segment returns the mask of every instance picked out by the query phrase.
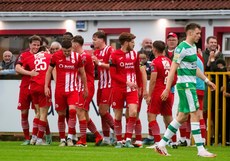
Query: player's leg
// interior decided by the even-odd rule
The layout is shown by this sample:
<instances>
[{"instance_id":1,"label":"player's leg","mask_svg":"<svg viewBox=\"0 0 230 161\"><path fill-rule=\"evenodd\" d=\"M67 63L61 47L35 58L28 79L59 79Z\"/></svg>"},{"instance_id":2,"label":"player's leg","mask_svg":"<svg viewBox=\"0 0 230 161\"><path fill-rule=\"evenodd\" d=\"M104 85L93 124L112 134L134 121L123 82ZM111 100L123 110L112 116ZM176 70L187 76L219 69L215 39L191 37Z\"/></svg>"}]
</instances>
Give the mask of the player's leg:
<instances>
[{"instance_id":1,"label":"player's leg","mask_svg":"<svg viewBox=\"0 0 230 161\"><path fill-rule=\"evenodd\" d=\"M33 121L33 122L32 137L30 141L31 146L32 145L36 145L35 144L37 140L38 129L39 123L40 113L39 108L39 104L34 104L35 108L35 115Z\"/></svg>"},{"instance_id":2,"label":"player's leg","mask_svg":"<svg viewBox=\"0 0 230 161\"><path fill-rule=\"evenodd\" d=\"M49 145L45 143L42 139L44 135L45 129L46 131L47 123L47 118L49 106L47 107L42 107L38 110L40 110L40 118L39 120L38 131L36 145Z\"/></svg>"}]
</instances>

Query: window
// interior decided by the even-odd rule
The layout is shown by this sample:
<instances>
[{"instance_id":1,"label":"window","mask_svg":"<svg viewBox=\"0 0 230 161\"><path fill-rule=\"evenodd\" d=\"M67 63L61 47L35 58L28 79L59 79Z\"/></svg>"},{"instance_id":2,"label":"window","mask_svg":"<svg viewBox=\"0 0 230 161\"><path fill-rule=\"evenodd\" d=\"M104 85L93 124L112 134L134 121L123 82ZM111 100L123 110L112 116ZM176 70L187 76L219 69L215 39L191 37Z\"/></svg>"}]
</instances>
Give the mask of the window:
<instances>
[{"instance_id":1,"label":"window","mask_svg":"<svg viewBox=\"0 0 230 161\"><path fill-rule=\"evenodd\" d=\"M43 36L47 38L49 42L50 43L54 41L61 41L61 39L62 35L67 31L64 29L40 29L38 30L0 30L0 60L2 60L2 54L5 50L9 50L16 56L22 51L28 48L29 41L28 38L33 35L36 34L40 36Z\"/></svg>"},{"instance_id":2,"label":"window","mask_svg":"<svg viewBox=\"0 0 230 161\"><path fill-rule=\"evenodd\" d=\"M223 53L226 57L230 57L230 33L227 33L223 34L223 47L222 51Z\"/></svg>"}]
</instances>

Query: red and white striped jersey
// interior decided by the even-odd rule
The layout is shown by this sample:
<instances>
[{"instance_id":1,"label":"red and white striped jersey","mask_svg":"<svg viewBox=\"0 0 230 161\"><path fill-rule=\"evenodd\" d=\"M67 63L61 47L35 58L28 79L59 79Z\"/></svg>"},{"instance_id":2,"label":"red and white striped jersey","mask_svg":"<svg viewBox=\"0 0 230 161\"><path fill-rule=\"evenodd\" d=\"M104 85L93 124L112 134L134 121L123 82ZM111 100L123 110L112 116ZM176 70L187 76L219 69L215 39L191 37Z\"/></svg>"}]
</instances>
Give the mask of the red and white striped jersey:
<instances>
[{"instance_id":1,"label":"red and white striped jersey","mask_svg":"<svg viewBox=\"0 0 230 161\"><path fill-rule=\"evenodd\" d=\"M91 55L88 53L87 53L84 51L81 55L82 60L86 75L87 80L87 84L88 88L93 87L94 87L94 65ZM81 77L78 73L78 87L79 91L83 91L84 89L84 85L82 81L81 82Z\"/></svg>"},{"instance_id":2,"label":"red and white striped jersey","mask_svg":"<svg viewBox=\"0 0 230 161\"><path fill-rule=\"evenodd\" d=\"M56 92L64 92L68 93L69 92L78 91L77 84L77 73L79 68L83 67L81 57L78 53L74 52L71 52L71 55L67 57L64 54L62 50L60 50L56 52L52 57L50 65L53 67L57 66L56 67L56 74L57 72L56 79Z\"/></svg>"},{"instance_id":3,"label":"red and white striped jersey","mask_svg":"<svg viewBox=\"0 0 230 161\"><path fill-rule=\"evenodd\" d=\"M136 83L139 87L140 85L140 79L141 81L140 74L139 59L137 53L134 51L132 51L125 53L121 50L120 49L111 54L110 63L110 69L112 80L113 86L115 87L126 88L126 91L129 92L136 90L137 89L132 89L126 85L126 82L131 82Z\"/></svg>"},{"instance_id":4,"label":"red and white striped jersey","mask_svg":"<svg viewBox=\"0 0 230 161\"><path fill-rule=\"evenodd\" d=\"M111 78L110 74L109 69L106 69L102 67L98 66L97 68L98 72L98 76L99 80L98 84L98 88L101 89L107 88L111 88ZM99 50L95 50L94 54L98 59L99 61L104 63L109 64L109 59L112 52L114 52L114 50L111 46L107 46L103 49Z\"/></svg>"}]
</instances>

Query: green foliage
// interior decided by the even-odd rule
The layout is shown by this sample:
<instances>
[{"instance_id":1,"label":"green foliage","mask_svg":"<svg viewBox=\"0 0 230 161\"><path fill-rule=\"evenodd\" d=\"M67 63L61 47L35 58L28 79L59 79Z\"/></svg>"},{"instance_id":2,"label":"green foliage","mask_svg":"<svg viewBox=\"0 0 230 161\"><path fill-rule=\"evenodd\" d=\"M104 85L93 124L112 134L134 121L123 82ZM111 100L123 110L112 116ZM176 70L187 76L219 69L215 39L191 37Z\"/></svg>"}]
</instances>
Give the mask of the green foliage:
<instances>
[{"instance_id":1,"label":"green foliage","mask_svg":"<svg viewBox=\"0 0 230 161\"><path fill-rule=\"evenodd\" d=\"M79 147L58 147L59 143L55 142L48 146L34 146L30 145L26 146L20 146L21 142L14 142L0 141L0 161L191 161L195 160L200 161L210 160L209 158L202 158L197 156L197 151L195 147L179 147L176 149L167 148L169 153L173 156L167 157L161 156L153 151L152 149L140 148L125 148L117 149L111 146L95 147L93 143L89 143L87 148ZM230 147L222 147L206 147L209 151L217 154L217 157L211 159L213 161L226 161L230 159Z\"/></svg>"}]
</instances>

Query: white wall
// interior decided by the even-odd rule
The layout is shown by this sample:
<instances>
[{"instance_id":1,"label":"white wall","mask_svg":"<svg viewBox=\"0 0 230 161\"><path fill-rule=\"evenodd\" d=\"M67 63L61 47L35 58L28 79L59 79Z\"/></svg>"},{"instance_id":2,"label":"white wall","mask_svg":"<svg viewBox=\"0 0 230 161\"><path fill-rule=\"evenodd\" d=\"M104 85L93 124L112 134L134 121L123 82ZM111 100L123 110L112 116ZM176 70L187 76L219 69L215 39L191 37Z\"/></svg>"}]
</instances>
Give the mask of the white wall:
<instances>
[{"instance_id":1,"label":"white wall","mask_svg":"<svg viewBox=\"0 0 230 161\"><path fill-rule=\"evenodd\" d=\"M80 32L76 30L76 20L54 21L45 21L39 22L35 21L31 22L23 21L25 22L17 22L7 21L9 22L1 21L0 24L0 29L65 29L68 31L73 33L73 35L79 34L84 37L86 43L92 43L92 37L93 33L97 31L98 28L130 28L132 33L137 37L135 41L136 47L135 45L135 50L139 50L141 47L141 43L143 39L147 37L156 40L165 40L165 29L168 27L184 27L186 23L177 22L173 20L160 19L158 20L138 20L134 21L134 20L129 21L125 20L113 21L108 21L104 20L98 21L88 21L88 31L80 31ZM204 20L191 20L187 21L187 23L194 22L199 24L203 27L206 27L206 34L205 40L209 36L213 35L213 27L224 26L230 26L230 20L208 20L202 19Z\"/></svg>"},{"instance_id":2,"label":"white wall","mask_svg":"<svg viewBox=\"0 0 230 161\"><path fill-rule=\"evenodd\" d=\"M0 80L0 90L1 88L0 97L0 132L20 132L22 131L21 127L20 118L20 112L17 108L19 90L20 80ZM143 101L142 104L142 108L140 113L140 117L142 124L142 133L143 133L147 134L148 132L147 112L147 107L145 101ZM97 129L101 131L101 123L100 118L96 113L91 102L90 107L90 116L96 125ZM58 113L54 112L54 116L50 115L49 115L48 119L50 124L51 132L58 132L57 123L57 114ZM161 133L165 132L165 128L161 116L158 116L158 119L160 127ZM30 126L30 132L32 129L32 122L34 114L33 110L30 110L29 118ZM123 133L124 131L125 119L123 116ZM96 94L95 94L93 99L96 104ZM97 82L95 82L96 87L94 88L97 89ZM114 116L112 109L110 113ZM77 123L77 131L79 131L79 128ZM52 87L54 86L52 83Z\"/></svg>"}]
</instances>

